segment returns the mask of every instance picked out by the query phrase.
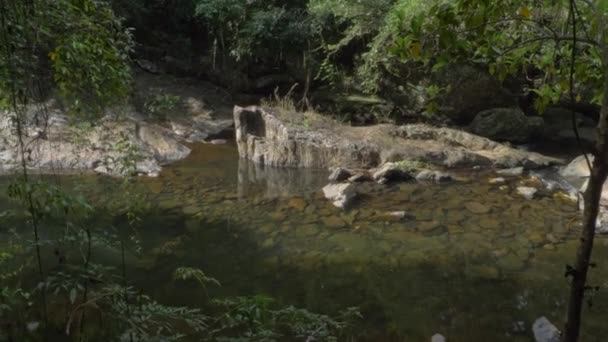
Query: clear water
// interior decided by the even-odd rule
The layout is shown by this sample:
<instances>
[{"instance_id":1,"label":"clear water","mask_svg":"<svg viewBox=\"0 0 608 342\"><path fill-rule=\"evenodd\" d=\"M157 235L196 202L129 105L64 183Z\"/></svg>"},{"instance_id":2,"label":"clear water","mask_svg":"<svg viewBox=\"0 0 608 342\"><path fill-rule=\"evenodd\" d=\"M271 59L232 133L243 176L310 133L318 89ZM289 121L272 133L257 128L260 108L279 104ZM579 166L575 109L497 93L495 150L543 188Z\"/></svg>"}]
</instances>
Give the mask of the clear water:
<instances>
[{"instance_id":1,"label":"clear water","mask_svg":"<svg viewBox=\"0 0 608 342\"><path fill-rule=\"evenodd\" d=\"M141 237L144 250L141 257L130 258L130 270L133 280L147 292L168 303L189 305L206 302L201 290L171 280L172 271L179 266L199 267L222 283L220 288L207 288L213 296L264 294L276 298L281 304L301 306L317 312L332 314L345 307L358 306L365 317L360 325L364 332L363 341L428 341L433 334L440 333L452 341L532 341L531 325L537 317L546 316L557 325L562 326L569 283L564 277L565 266L574 259L579 229L576 205L549 194L541 194L538 199L527 201L515 194L516 179L505 189L489 184L485 174L464 174L461 181L445 185L407 183L390 186L364 185L364 195L347 211L338 210L324 199L320 190L326 183L326 171L265 169L239 160L234 145L197 145L189 159L166 168L159 178L140 178L138 182L151 207L143 217ZM603 289L608 269L608 241L600 237L594 255L599 266L592 271L592 284L603 287L585 313L583 341L603 341L608 329L605 320L608 307ZM110 178L86 177L82 181L90 197L96 201L119 194ZM405 211L406 217L401 219L391 216L393 211Z\"/></svg>"}]
</instances>

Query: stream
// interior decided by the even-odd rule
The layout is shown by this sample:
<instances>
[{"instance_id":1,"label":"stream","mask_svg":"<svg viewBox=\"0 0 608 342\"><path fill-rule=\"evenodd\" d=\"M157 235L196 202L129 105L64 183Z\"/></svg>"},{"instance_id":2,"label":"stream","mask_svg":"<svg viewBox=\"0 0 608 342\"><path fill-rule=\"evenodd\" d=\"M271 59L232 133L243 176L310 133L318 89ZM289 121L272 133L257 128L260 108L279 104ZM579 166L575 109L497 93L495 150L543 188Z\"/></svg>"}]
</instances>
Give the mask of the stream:
<instances>
[{"instance_id":1,"label":"stream","mask_svg":"<svg viewBox=\"0 0 608 342\"><path fill-rule=\"evenodd\" d=\"M137 178L137 188L150 207L142 217L140 232L142 254L129 257L130 278L145 292L165 303L190 306L205 302L206 294L193 284L176 282L171 279L172 272L179 266L199 267L223 285L206 288L211 296L263 294L275 298L279 304L303 307L316 312L334 314L347 307L358 306L363 316L359 326L364 330L362 341L428 341L433 334L440 333L450 341L531 341L533 321L544 315L560 328L563 323L569 286L564 274L566 265L573 262L577 245L579 214L576 204L559 197L541 193L535 200L525 200L514 190L521 180L510 180L505 184L490 184L491 174L474 171L463 172L459 181L446 184L401 183L392 185L365 184L361 186L363 193L350 209L343 211L335 208L323 197L321 189L327 182L327 171L265 168L239 159L235 145L202 145L195 145L189 158L166 167L158 178ZM603 316L608 307L605 289L608 265L608 240L600 236L597 241L594 256L599 265L592 270L590 284L602 287L584 313L583 341L602 341L608 332ZM66 176L69 182L77 183L94 203L120 194L116 179L98 176ZM405 217L392 215L396 211L405 211ZM105 255L109 260L117 255Z\"/></svg>"}]
</instances>

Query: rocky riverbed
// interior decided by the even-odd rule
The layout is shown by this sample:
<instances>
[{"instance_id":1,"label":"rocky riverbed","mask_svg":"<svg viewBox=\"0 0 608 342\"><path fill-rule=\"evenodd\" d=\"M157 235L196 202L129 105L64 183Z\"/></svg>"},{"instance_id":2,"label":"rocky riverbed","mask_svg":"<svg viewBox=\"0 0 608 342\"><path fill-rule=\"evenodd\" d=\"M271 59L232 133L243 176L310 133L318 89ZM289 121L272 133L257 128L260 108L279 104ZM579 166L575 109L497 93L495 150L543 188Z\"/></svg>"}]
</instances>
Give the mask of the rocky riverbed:
<instances>
[{"instance_id":1,"label":"rocky riverbed","mask_svg":"<svg viewBox=\"0 0 608 342\"><path fill-rule=\"evenodd\" d=\"M449 171L458 181L443 183L396 182L385 184L370 181L358 184L359 195L347 209L339 209L325 199L322 190L330 174L327 170L269 168L239 159L236 146L226 145L195 144L188 158L168 165L157 178L141 177L134 183L147 204L141 228L142 256L131 258L129 270L139 285L168 303L205 302L206 298L196 286L185 286L172 281L172 270L179 265L199 266L222 283L222 288L208 287L208 291L231 294L260 293L271 295L286 304L293 304L328 313L347 306L360 306L365 318L360 324L373 340L386 340L393 338L426 340L439 332L449 340L528 341L534 336L533 325L543 315L560 328L567 285L563 280L563 267L572 260L577 243L579 213L576 203L551 191L534 175L497 175L488 170ZM120 181L107 177L84 176L64 179L64 184L79 184L81 193L97 203L114 203ZM591 316L585 321L588 341L605 334L605 325ZM537 187L538 191L530 201L517 192L520 186ZM599 237L597 255L601 259L608 253L604 239ZM594 308L604 311L605 303L599 293ZM595 271L600 276L608 272L600 263ZM151 274L156 281L150 285Z\"/></svg>"}]
</instances>

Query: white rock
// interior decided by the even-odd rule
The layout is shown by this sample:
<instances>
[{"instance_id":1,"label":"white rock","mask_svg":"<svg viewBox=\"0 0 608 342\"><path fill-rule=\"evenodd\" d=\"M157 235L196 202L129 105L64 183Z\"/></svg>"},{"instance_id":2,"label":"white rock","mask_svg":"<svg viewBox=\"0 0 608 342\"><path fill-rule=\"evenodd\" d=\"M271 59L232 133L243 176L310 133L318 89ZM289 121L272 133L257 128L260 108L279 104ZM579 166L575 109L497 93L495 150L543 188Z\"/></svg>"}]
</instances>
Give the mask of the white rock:
<instances>
[{"instance_id":1,"label":"white rock","mask_svg":"<svg viewBox=\"0 0 608 342\"><path fill-rule=\"evenodd\" d=\"M436 334L431 337L431 342L445 342L447 341L445 337L443 335L439 334Z\"/></svg>"},{"instance_id":2,"label":"white rock","mask_svg":"<svg viewBox=\"0 0 608 342\"><path fill-rule=\"evenodd\" d=\"M351 177L352 175L350 171L340 167L337 167L339 168L334 169L328 178L329 181L336 182L340 182L345 180Z\"/></svg>"},{"instance_id":3,"label":"white rock","mask_svg":"<svg viewBox=\"0 0 608 342\"><path fill-rule=\"evenodd\" d=\"M151 158L147 158L136 162L135 168L137 173L147 175L153 177L157 177L161 170L161 168L157 161Z\"/></svg>"},{"instance_id":4,"label":"white rock","mask_svg":"<svg viewBox=\"0 0 608 342\"><path fill-rule=\"evenodd\" d=\"M389 162L383 165L373 173L373 179L377 181L378 183L385 184L392 181L399 181L408 180L413 178L409 171L402 168L397 164Z\"/></svg>"},{"instance_id":5,"label":"white rock","mask_svg":"<svg viewBox=\"0 0 608 342\"><path fill-rule=\"evenodd\" d=\"M532 331L533 329L534 337L536 342L560 342L560 332L555 325L552 324L547 318L543 316L537 319L533 324Z\"/></svg>"},{"instance_id":6,"label":"white rock","mask_svg":"<svg viewBox=\"0 0 608 342\"><path fill-rule=\"evenodd\" d=\"M531 187L527 187L521 186L522 187L517 187L517 193L529 200L533 199L535 195L538 191L536 188Z\"/></svg>"},{"instance_id":7,"label":"white rock","mask_svg":"<svg viewBox=\"0 0 608 342\"><path fill-rule=\"evenodd\" d=\"M506 182L505 178L501 177L496 177L498 178L493 178L488 181L491 184L502 184Z\"/></svg>"},{"instance_id":8,"label":"white rock","mask_svg":"<svg viewBox=\"0 0 608 342\"><path fill-rule=\"evenodd\" d=\"M332 201L333 205L339 208L345 208L356 196L355 185L348 183L344 184L330 184L324 187L323 190L324 195L328 200Z\"/></svg>"},{"instance_id":9,"label":"white rock","mask_svg":"<svg viewBox=\"0 0 608 342\"><path fill-rule=\"evenodd\" d=\"M104 174L110 174L110 171L106 165L99 165L93 170L97 173Z\"/></svg>"},{"instance_id":10,"label":"white rock","mask_svg":"<svg viewBox=\"0 0 608 342\"><path fill-rule=\"evenodd\" d=\"M600 204L603 206L608 206L608 182L607 182L603 184L600 200ZM587 179L583 184L580 189L580 193L583 194L586 192L588 186L589 180Z\"/></svg>"},{"instance_id":11,"label":"white rock","mask_svg":"<svg viewBox=\"0 0 608 342\"><path fill-rule=\"evenodd\" d=\"M389 215L390 216L400 219L402 219L406 217L407 215L405 211L396 211L394 212L390 212Z\"/></svg>"},{"instance_id":12,"label":"white rock","mask_svg":"<svg viewBox=\"0 0 608 342\"><path fill-rule=\"evenodd\" d=\"M563 177L584 178L590 176L590 171L585 157L582 155L576 158L566 166L560 170L560 175ZM590 162L593 162L594 159L592 155L588 155Z\"/></svg>"},{"instance_id":13,"label":"white rock","mask_svg":"<svg viewBox=\"0 0 608 342\"><path fill-rule=\"evenodd\" d=\"M496 172L498 175L505 176L520 176L523 174L524 170L524 168L522 167L515 167L517 168L499 170Z\"/></svg>"}]
</instances>

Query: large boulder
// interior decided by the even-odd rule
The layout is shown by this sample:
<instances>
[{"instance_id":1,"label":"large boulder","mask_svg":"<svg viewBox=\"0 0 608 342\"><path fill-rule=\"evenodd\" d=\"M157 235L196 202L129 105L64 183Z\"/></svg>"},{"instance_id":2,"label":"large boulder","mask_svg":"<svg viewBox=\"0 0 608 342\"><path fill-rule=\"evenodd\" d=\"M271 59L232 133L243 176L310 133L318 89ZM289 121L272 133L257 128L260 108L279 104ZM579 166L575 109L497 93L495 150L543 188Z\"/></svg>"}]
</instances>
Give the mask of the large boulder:
<instances>
[{"instance_id":1,"label":"large boulder","mask_svg":"<svg viewBox=\"0 0 608 342\"><path fill-rule=\"evenodd\" d=\"M548 107L542 115L545 123L543 131L544 138L553 141L563 141L571 143L575 143L576 139L576 134L573 128L572 112L570 109L559 107ZM574 114L574 122L576 125L579 137L584 143L593 143L596 141L597 127L596 129L597 124L594 120L580 113L576 112Z\"/></svg>"},{"instance_id":2,"label":"large boulder","mask_svg":"<svg viewBox=\"0 0 608 342\"><path fill-rule=\"evenodd\" d=\"M304 117L297 113L278 113L273 110L255 106L243 108L237 106L234 110L234 117L238 150L241 157L265 165L287 167L330 168L341 167L353 169L370 169L389 162L416 161L443 167L454 168L481 166L504 168L522 166L529 169L561 164L561 160L544 156L537 153L522 151L464 131L447 128L439 128L421 124L398 126L387 124L364 127L342 126L322 118ZM323 122L311 129L310 122Z\"/></svg>"},{"instance_id":3,"label":"large boulder","mask_svg":"<svg viewBox=\"0 0 608 342\"><path fill-rule=\"evenodd\" d=\"M586 178L590 176L590 171L589 166L586 159L584 155L580 155L567 165L560 170L560 175L566 178ZM588 155L589 161L592 163L594 159L593 155Z\"/></svg>"},{"instance_id":4,"label":"large boulder","mask_svg":"<svg viewBox=\"0 0 608 342\"><path fill-rule=\"evenodd\" d=\"M470 126L471 131L476 134L498 141L506 141L518 143L523 143L528 141L535 136L542 132L543 124L543 119L539 117L527 117L520 109L514 108L496 108L494 109L486 110L478 113Z\"/></svg>"},{"instance_id":5,"label":"large boulder","mask_svg":"<svg viewBox=\"0 0 608 342\"><path fill-rule=\"evenodd\" d=\"M380 158L378 150L369 144L355 140L351 140L324 129L310 130L303 126L294 125L280 119L274 112L257 107L243 108L236 106L234 110L234 115L237 145L240 156L258 163L272 166L291 167L325 168L342 166L343 167L358 167L369 168L378 165Z\"/></svg>"},{"instance_id":6,"label":"large boulder","mask_svg":"<svg viewBox=\"0 0 608 342\"><path fill-rule=\"evenodd\" d=\"M183 145L167 130L159 126L142 121L138 115L129 115L118 118L113 115L108 115L99 120L91 127L83 127L71 124L68 115L51 100L47 103L29 106L24 116L24 133L21 138L28 147L26 153L27 167L41 171L64 172L79 170L93 170L97 172L114 175L121 175L133 171L139 174L154 176L161 170L160 165L182 159L189 155L190 149ZM7 118L11 118L12 112L0 112L0 158L2 162L0 171L9 172L20 166L19 142L14 127Z\"/></svg>"},{"instance_id":7,"label":"large boulder","mask_svg":"<svg viewBox=\"0 0 608 342\"><path fill-rule=\"evenodd\" d=\"M439 98L439 104L441 108L441 113L445 115L455 122L461 124L469 124L475 117L475 113L492 108L513 106L517 104L517 98L508 92L496 78L491 76L486 69L482 69L467 65L454 65L447 68L437 76L435 83L440 84L447 85L449 90Z\"/></svg>"}]
</instances>

